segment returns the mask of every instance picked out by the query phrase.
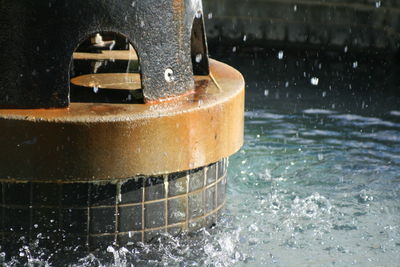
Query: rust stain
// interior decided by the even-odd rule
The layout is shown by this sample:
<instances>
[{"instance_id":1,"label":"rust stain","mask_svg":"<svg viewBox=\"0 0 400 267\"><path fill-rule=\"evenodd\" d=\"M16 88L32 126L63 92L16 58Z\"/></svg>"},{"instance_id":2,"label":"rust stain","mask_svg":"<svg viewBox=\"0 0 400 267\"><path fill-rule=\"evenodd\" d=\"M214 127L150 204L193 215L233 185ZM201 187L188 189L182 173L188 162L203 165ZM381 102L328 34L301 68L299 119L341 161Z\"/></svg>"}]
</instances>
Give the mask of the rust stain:
<instances>
[{"instance_id":1,"label":"rust stain","mask_svg":"<svg viewBox=\"0 0 400 267\"><path fill-rule=\"evenodd\" d=\"M122 105L118 104L95 104L73 103L69 109L29 110L0 110L0 180L9 177L20 179L88 180L121 179L138 175L155 175L182 171L204 166L230 156L240 148L243 142L244 120L244 80L239 72L222 63L211 61L210 68L221 89L208 79L198 79L196 83L196 91L191 95L163 103ZM28 145L25 140L35 140L35 145Z\"/></svg>"},{"instance_id":2,"label":"rust stain","mask_svg":"<svg viewBox=\"0 0 400 267\"><path fill-rule=\"evenodd\" d=\"M173 0L172 5L173 8L176 13L177 14L181 14L181 18L182 18L182 14L183 14L185 10L184 5L184 0Z\"/></svg>"}]
</instances>

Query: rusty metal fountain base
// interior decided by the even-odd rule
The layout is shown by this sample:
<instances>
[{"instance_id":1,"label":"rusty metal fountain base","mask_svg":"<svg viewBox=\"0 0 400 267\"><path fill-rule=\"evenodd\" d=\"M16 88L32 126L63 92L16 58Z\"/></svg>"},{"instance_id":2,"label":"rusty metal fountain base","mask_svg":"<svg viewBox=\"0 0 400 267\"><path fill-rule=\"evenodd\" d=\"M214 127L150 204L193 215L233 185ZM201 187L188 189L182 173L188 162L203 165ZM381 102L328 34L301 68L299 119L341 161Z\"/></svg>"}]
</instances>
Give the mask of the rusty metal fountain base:
<instances>
[{"instance_id":1,"label":"rusty metal fountain base","mask_svg":"<svg viewBox=\"0 0 400 267\"><path fill-rule=\"evenodd\" d=\"M72 244L71 249L81 246L86 252L112 244L124 246L141 241L149 242L163 232L174 234L184 231L189 231L213 224L225 201L225 193L228 158L241 147L243 139L244 82L240 73L228 66L215 61L210 61L210 76L196 76L196 90L192 94L151 104L94 104L72 103L69 108L29 110L23 109L0 109L0 237L2 248L11 247L19 239L27 243L39 239L50 247L59 244Z\"/></svg>"},{"instance_id":2,"label":"rusty metal fountain base","mask_svg":"<svg viewBox=\"0 0 400 267\"><path fill-rule=\"evenodd\" d=\"M69 183L43 182L33 181L24 183L7 181L1 183L3 191L3 200L1 209L2 225L1 240L2 248L11 248L15 251L29 243L39 242L41 247L48 248L71 246L71 250L81 249L93 251L97 250L104 251L107 246L113 245L124 246L135 245L139 242L149 243L166 233L175 236L185 231L193 231L203 227L212 226L216 221L218 213L224 205L227 174L227 160L225 159L208 166L192 170L156 176L138 176L133 178L120 180L111 180L100 182L73 182Z\"/></svg>"}]
</instances>

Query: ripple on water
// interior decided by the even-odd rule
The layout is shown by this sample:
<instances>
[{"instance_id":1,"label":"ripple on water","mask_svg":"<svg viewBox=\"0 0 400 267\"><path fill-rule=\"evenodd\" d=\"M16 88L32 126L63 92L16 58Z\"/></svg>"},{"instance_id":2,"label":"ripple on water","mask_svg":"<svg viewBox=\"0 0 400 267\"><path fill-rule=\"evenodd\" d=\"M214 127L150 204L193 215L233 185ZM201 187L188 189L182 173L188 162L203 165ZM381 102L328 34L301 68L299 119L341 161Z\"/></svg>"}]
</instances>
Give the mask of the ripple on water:
<instances>
[{"instance_id":1,"label":"ripple on water","mask_svg":"<svg viewBox=\"0 0 400 267\"><path fill-rule=\"evenodd\" d=\"M398 116L399 118L400 114L400 111L392 110L394 111L390 111L389 114L393 116Z\"/></svg>"},{"instance_id":2,"label":"ripple on water","mask_svg":"<svg viewBox=\"0 0 400 267\"><path fill-rule=\"evenodd\" d=\"M338 113L336 111L325 109L306 109L302 111L304 112L302 113L307 114L319 114L326 115Z\"/></svg>"},{"instance_id":3,"label":"ripple on water","mask_svg":"<svg viewBox=\"0 0 400 267\"><path fill-rule=\"evenodd\" d=\"M364 126L383 126L400 128L400 124L387 121L374 117L366 117L358 115L350 114L343 114L341 115L333 115L329 116L330 118L339 120L344 124L351 126L363 127Z\"/></svg>"}]
</instances>

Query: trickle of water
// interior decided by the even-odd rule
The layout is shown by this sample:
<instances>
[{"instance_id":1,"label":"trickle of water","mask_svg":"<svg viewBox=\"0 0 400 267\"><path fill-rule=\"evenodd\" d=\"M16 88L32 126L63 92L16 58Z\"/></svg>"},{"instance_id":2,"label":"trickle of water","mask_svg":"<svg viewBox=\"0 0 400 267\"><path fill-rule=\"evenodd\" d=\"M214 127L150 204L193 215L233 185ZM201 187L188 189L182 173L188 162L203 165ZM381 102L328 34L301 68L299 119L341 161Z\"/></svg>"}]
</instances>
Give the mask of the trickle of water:
<instances>
[{"instance_id":1,"label":"trickle of water","mask_svg":"<svg viewBox=\"0 0 400 267\"><path fill-rule=\"evenodd\" d=\"M282 60L284 56L284 52L282 50L278 52L278 59L281 60Z\"/></svg>"}]
</instances>

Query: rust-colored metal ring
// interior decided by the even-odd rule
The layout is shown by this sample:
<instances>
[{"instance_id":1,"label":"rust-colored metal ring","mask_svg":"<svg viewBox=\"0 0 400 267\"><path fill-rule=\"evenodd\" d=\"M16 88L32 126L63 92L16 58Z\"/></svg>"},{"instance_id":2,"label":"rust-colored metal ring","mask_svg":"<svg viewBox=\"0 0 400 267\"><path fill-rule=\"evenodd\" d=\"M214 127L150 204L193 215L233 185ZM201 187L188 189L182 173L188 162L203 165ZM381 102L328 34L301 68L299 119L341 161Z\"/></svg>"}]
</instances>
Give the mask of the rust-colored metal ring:
<instances>
[{"instance_id":1,"label":"rust-colored metal ring","mask_svg":"<svg viewBox=\"0 0 400 267\"><path fill-rule=\"evenodd\" d=\"M196 90L194 94L153 104L95 104L73 103L68 109L16 110L0 110L0 179L55 181L74 181L123 179L139 175L154 175L177 172L204 166L230 156L240 148L243 142L244 110L244 80L239 72L221 62L210 61L211 75L196 78Z\"/></svg>"}]
</instances>

